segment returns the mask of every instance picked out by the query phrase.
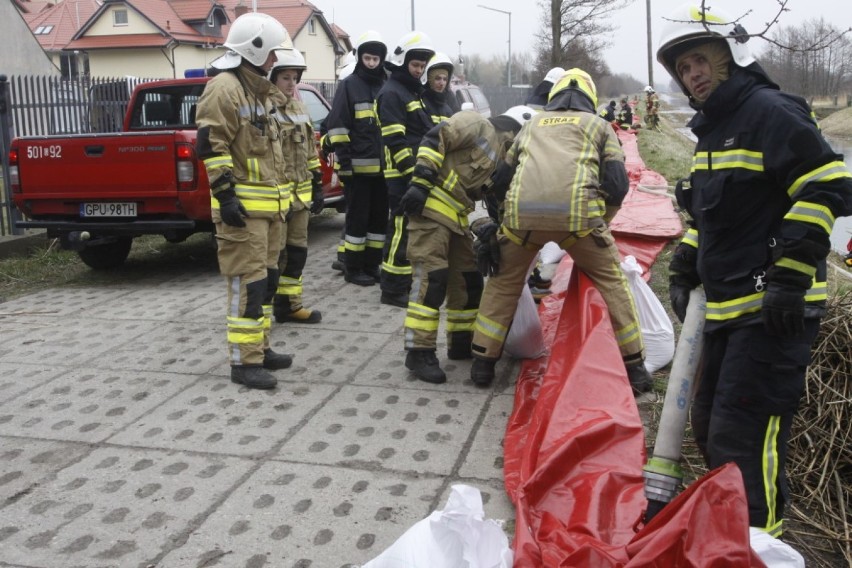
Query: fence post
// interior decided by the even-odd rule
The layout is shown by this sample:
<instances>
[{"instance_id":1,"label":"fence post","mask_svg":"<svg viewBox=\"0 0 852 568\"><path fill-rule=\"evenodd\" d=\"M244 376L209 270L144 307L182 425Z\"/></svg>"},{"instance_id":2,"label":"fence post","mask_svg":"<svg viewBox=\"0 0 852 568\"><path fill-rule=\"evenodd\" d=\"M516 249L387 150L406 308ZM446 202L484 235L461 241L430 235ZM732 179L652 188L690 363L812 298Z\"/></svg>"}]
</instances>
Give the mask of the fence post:
<instances>
[{"instance_id":1,"label":"fence post","mask_svg":"<svg viewBox=\"0 0 852 568\"><path fill-rule=\"evenodd\" d=\"M12 202L11 184L9 168L9 154L12 130L11 111L10 88L6 75L0 75L0 150L2 154L0 163L2 163L4 194L3 199L6 205L6 219L0 222L0 229L5 229L4 225L8 225L11 229L11 234L16 235L23 234L23 230L17 227L16 221L20 219L20 214Z\"/></svg>"}]
</instances>

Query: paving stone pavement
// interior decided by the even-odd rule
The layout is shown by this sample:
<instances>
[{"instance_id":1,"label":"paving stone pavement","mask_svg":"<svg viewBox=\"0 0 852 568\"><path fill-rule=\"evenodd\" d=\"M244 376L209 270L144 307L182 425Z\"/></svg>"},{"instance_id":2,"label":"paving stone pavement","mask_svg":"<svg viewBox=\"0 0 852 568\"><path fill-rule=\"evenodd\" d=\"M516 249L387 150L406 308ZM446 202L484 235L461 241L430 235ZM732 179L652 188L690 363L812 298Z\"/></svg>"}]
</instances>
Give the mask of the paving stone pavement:
<instances>
[{"instance_id":1,"label":"paving stone pavement","mask_svg":"<svg viewBox=\"0 0 852 568\"><path fill-rule=\"evenodd\" d=\"M293 368L277 372L279 387L273 391L254 391L231 384L225 352L225 287L212 261L200 271L196 263L160 270L154 265L138 278L108 284L45 290L0 304L0 566L24 568L355 567L375 557L418 520L444 505L452 484L465 483L481 489L487 518L512 520L515 513L502 487L502 439L512 405L517 363L503 359L493 388L478 389L468 380L470 362L441 360L449 379L443 386L418 382L403 366L402 329L404 310L379 304L379 286L364 288L345 283L331 268L344 217L327 213L312 221L308 263L304 275L305 303L323 311L320 325L272 324L273 348L296 355ZM438 358L446 359L443 337Z\"/></svg>"}]
</instances>

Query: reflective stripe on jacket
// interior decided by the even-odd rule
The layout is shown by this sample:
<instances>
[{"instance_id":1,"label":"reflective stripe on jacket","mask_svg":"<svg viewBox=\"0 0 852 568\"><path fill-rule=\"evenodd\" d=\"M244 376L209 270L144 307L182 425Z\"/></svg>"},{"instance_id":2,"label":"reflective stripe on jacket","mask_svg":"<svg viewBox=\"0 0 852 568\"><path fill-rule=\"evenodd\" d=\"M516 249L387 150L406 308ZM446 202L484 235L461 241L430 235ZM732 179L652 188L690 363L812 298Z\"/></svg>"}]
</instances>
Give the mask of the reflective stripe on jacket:
<instances>
[{"instance_id":1,"label":"reflective stripe on jacket","mask_svg":"<svg viewBox=\"0 0 852 568\"><path fill-rule=\"evenodd\" d=\"M402 171L398 167L399 162L408 157L414 159L422 137L433 126L431 118L426 111L419 94L413 93L399 81L391 78L383 86L377 97L376 104L385 150L385 178L393 178L411 174L412 167Z\"/></svg>"},{"instance_id":2,"label":"reflective stripe on jacket","mask_svg":"<svg viewBox=\"0 0 852 568\"><path fill-rule=\"evenodd\" d=\"M354 174L373 176L382 176L383 143L381 130L375 108L375 99L381 87L381 83L372 83L360 77L357 71L345 79L338 85L330 112L326 121L329 142L336 156L341 175Z\"/></svg>"},{"instance_id":3,"label":"reflective stripe on jacket","mask_svg":"<svg viewBox=\"0 0 852 568\"><path fill-rule=\"evenodd\" d=\"M313 127L310 116L304 103L292 97L287 97L281 93L272 98L276 109L276 117L280 125L282 151L284 159L279 175L281 182L287 185L292 197L299 200L303 205L309 206L311 202L313 172L318 171L320 167Z\"/></svg>"}]
</instances>

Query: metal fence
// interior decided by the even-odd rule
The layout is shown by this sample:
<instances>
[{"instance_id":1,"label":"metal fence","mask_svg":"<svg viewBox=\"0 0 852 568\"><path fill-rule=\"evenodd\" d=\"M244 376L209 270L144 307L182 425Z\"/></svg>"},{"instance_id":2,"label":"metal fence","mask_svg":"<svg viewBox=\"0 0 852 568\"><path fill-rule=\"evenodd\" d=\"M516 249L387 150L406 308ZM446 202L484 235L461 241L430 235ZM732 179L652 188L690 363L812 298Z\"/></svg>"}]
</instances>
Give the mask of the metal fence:
<instances>
[{"instance_id":1,"label":"metal fence","mask_svg":"<svg viewBox=\"0 0 852 568\"><path fill-rule=\"evenodd\" d=\"M491 111L493 116L500 114L513 106L522 105L533 90L528 88L501 86L494 86L490 87L482 86L481 88L483 92L488 99Z\"/></svg>"}]
</instances>

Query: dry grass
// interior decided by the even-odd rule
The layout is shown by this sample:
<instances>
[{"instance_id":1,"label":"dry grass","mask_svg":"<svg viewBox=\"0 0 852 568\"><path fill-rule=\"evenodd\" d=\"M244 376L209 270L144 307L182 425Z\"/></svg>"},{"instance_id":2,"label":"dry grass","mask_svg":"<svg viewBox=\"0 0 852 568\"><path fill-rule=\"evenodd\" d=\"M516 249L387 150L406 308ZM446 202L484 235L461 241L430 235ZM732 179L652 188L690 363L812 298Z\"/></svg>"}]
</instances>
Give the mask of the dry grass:
<instances>
[{"instance_id":1,"label":"dry grass","mask_svg":"<svg viewBox=\"0 0 852 568\"><path fill-rule=\"evenodd\" d=\"M825 135L834 138L838 138L847 140L852 139L852 107L835 112L820 122L820 127Z\"/></svg>"}]
</instances>

